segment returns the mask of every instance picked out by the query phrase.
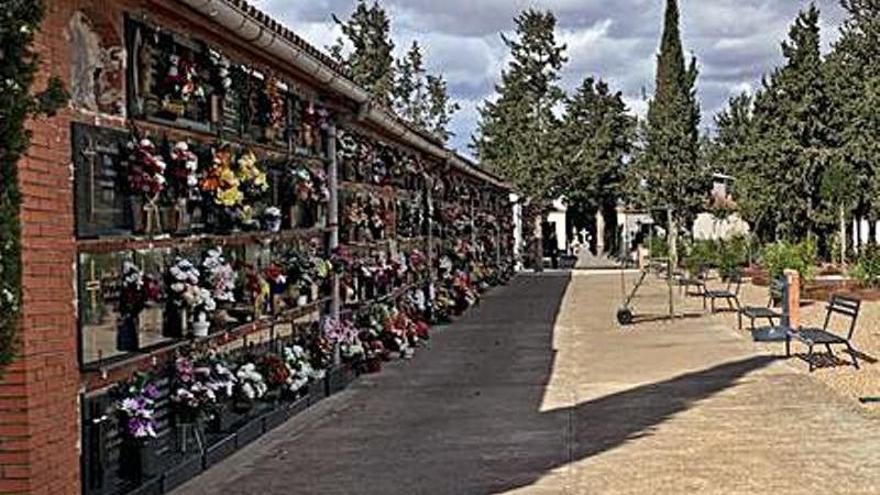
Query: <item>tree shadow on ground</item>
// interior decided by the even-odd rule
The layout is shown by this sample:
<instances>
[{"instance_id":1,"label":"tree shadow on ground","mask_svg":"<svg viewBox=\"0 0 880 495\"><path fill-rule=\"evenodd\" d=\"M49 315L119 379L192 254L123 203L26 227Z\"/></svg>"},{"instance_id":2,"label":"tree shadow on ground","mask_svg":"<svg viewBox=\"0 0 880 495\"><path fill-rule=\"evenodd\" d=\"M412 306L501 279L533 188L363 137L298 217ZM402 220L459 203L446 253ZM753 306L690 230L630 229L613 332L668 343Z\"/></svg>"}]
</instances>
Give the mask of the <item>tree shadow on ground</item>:
<instances>
[{"instance_id":1,"label":"tree shadow on ground","mask_svg":"<svg viewBox=\"0 0 880 495\"><path fill-rule=\"evenodd\" d=\"M579 403L574 406L542 410L546 394L563 393L549 386L555 359L553 330L569 279L568 274L548 274L541 276L522 276L490 295L481 305L435 338L430 351L417 356L413 363L398 363L381 374L360 379L340 408L328 412L325 420L293 434L280 430L246 458L232 457L224 467L186 486L177 493L243 493L460 495L494 494L528 486L557 469L652 434L659 425L707 398L736 385L741 378L772 363L773 357L756 357L730 362Z\"/></svg>"}]
</instances>

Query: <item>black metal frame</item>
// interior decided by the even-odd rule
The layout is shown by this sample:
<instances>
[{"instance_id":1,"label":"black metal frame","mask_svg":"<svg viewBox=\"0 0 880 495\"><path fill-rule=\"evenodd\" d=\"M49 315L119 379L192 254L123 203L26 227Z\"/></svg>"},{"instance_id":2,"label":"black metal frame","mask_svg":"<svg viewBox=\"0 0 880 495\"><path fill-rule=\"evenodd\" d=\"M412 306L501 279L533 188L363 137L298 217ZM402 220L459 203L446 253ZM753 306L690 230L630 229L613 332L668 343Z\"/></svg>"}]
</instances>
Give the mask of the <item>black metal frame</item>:
<instances>
[{"instance_id":1,"label":"black metal frame","mask_svg":"<svg viewBox=\"0 0 880 495\"><path fill-rule=\"evenodd\" d=\"M855 331L857 319L860 311L861 300L841 295L833 295L827 306L826 316L822 328L804 328L796 331L791 329L786 332L786 356L791 357L790 343L792 339L796 339L808 346L807 359L810 373L816 368L812 358L814 353L814 345L824 345L830 356L834 356L832 345L844 345L851 357L853 366L859 370L859 365L851 341ZM831 318L834 313L850 319L849 327L845 337L833 333L828 330Z\"/></svg>"},{"instance_id":2,"label":"black metal frame","mask_svg":"<svg viewBox=\"0 0 880 495\"><path fill-rule=\"evenodd\" d=\"M727 302L730 311L734 311L741 312L742 308L739 299L739 295L742 283L742 276L738 273L733 275L727 280L727 289L717 290L713 290L705 289L702 294L703 300L703 308L706 309L708 299L711 307L711 313L717 313L715 300L723 300Z\"/></svg>"},{"instance_id":3,"label":"black metal frame","mask_svg":"<svg viewBox=\"0 0 880 495\"><path fill-rule=\"evenodd\" d=\"M776 302L781 301L785 288L785 283L781 280L772 280L769 290L769 300L767 306L747 306L740 309L738 316L738 329L743 330L743 316L750 318L750 326L751 330L755 330L755 319L767 319L771 327L776 327L775 319L781 319L783 315L780 311L774 308Z\"/></svg>"}]
</instances>

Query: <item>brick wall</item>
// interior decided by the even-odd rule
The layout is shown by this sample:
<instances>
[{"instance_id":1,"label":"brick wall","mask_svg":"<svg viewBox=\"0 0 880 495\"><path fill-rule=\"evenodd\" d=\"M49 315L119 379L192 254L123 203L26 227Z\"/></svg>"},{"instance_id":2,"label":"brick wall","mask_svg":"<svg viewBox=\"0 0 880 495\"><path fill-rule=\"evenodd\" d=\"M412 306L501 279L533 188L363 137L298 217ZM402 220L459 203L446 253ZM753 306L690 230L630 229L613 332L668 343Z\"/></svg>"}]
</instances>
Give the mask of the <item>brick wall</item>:
<instances>
[{"instance_id":1,"label":"brick wall","mask_svg":"<svg viewBox=\"0 0 880 495\"><path fill-rule=\"evenodd\" d=\"M19 165L19 179L22 192L23 308L18 360L12 364L0 383L0 493L79 494L79 460L77 446L79 435L77 396L79 385L74 299L73 265L75 257L70 147L69 111L50 119L38 119L28 124L33 134L31 148ZM69 71L65 34L64 2L47 2L47 20L36 40L36 48L42 58L42 70L37 81L37 88L43 87L51 74L66 78Z\"/></svg>"}]
</instances>

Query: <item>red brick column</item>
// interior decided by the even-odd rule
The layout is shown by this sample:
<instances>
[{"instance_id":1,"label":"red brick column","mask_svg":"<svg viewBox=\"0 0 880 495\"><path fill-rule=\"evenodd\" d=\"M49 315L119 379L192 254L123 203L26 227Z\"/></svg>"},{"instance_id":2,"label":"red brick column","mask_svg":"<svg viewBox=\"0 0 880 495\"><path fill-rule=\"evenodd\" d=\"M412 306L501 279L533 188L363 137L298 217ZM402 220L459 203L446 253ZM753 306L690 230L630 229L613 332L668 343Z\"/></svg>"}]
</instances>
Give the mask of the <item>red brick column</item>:
<instances>
[{"instance_id":1,"label":"red brick column","mask_svg":"<svg viewBox=\"0 0 880 495\"><path fill-rule=\"evenodd\" d=\"M78 400L79 378L75 313L74 270L75 254L69 117L63 112L58 117L31 121L32 146L19 165L19 181L22 193L23 309L19 340L19 357L4 374L0 383L0 493L79 494L79 429ZM70 4L46 1L47 18L35 44L44 65L35 87L44 87L49 75L56 75L67 81L69 73L69 42L64 39Z\"/></svg>"}]
</instances>

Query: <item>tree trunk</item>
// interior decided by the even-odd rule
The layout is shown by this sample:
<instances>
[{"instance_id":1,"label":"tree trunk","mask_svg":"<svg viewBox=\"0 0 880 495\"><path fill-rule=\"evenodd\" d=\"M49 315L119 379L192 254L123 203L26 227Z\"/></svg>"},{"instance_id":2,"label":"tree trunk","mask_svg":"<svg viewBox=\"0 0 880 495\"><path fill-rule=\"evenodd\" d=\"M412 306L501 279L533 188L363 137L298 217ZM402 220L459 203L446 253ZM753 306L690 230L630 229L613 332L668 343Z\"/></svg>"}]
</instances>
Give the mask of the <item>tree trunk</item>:
<instances>
[{"instance_id":1,"label":"tree trunk","mask_svg":"<svg viewBox=\"0 0 880 495\"><path fill-rule=\"evenodd\" d=\"M534 251L535 255L535 265L534 269L536 273L543 272L543 260L544 256L543 241L543 214L539 214L535 216L535 247Z\"/></svg>"},{"instance_id":2,"label":"tree trunk","mask_svg":"<svg viewBox=\"0 0 880 495\"><path fill-rule=\"evenodd\" d=\"M678 258L677 241L678 233L676 220L673 216L673 212L671 208L667 209L668 229L667 235L669 252L668 255L667 281L668 285L669 309L669 315L672 319L675 315L674 294L673 283L674 275L677 265Z\"/></svg>"},{"instance_id":3,"label":"tree trunk","mask_svg":"<svg viewBox=\"0 0 880 495\"><path fill-rule=\"evenodd\" d=\"M840 239L840 254L841 268L846 266L846 233L845 207L841 204L839 208L839 217Z\"/></svg>"}]
</instances>

